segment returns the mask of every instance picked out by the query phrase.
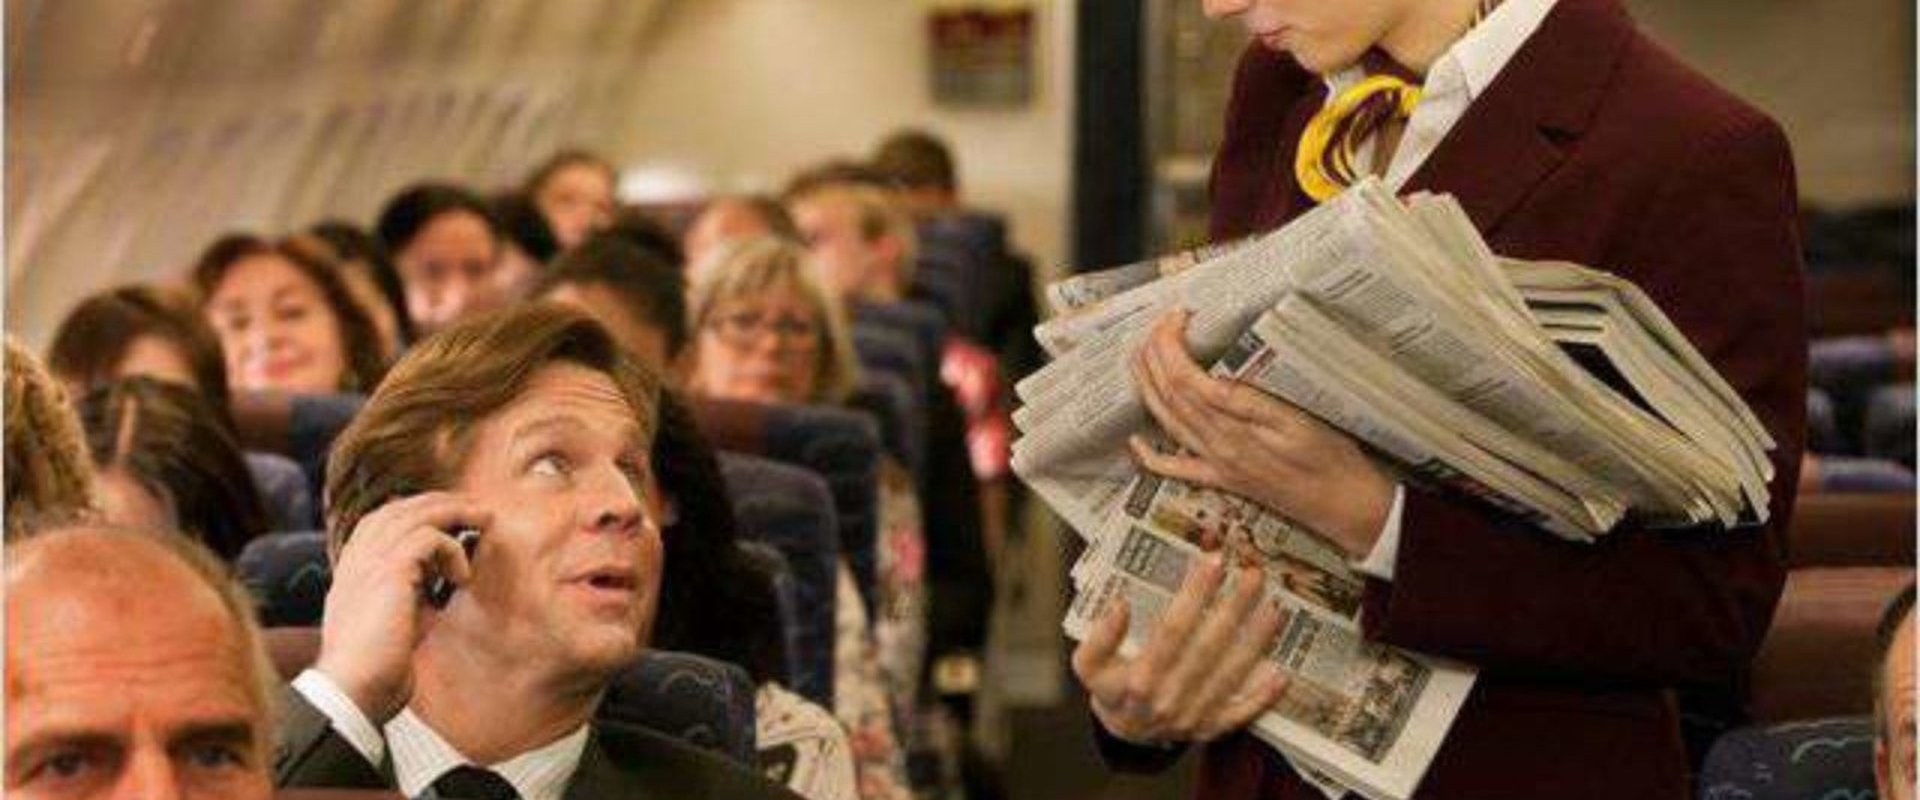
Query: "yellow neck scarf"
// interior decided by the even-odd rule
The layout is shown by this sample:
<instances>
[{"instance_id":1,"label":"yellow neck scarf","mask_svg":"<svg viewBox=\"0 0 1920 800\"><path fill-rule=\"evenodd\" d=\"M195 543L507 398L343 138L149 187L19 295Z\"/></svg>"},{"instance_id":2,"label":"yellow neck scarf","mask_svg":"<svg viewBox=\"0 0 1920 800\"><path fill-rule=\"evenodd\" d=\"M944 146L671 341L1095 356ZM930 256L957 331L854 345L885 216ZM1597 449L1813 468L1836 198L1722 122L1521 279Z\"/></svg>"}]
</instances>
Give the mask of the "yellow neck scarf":
<instances>
[{"instance_id":1,"label":"yellow neck scarf","mask_svg":"<svg viewBox=\"0 0 1920 800\"><path fill-rule=\"evenodd\" d=\"M1421 88L1396 76L1383 74L1370 76L1343 91L1322 107L1311 120L1303 133L1296 153L1295 174L1302 189L1316 202L1324 202L1355 182L1359 177L1354 165L1358 147L1390 121L1408 119L1421 98Z\"/></svg>"},{"instance_id":2,"label":"yellow neck scarf","mask_svg":"<svg viewBox=\"0 0 1920 800\"><path fill-rule=\"evenodd\" d=\"M1395 75L1383 73L1370 76L1343 91L1322 107L1309 122L1298 145L1294 167L1297 181L1307 195L1317 203L1326 201L1358 180L1355 158L1360 146L1391 121L1409 119L1422 97L1422 87ZM1480 23L1499 5L1500 0L1480 0L1467 26L1468 31Z\"/></svg>"}]
</instances>

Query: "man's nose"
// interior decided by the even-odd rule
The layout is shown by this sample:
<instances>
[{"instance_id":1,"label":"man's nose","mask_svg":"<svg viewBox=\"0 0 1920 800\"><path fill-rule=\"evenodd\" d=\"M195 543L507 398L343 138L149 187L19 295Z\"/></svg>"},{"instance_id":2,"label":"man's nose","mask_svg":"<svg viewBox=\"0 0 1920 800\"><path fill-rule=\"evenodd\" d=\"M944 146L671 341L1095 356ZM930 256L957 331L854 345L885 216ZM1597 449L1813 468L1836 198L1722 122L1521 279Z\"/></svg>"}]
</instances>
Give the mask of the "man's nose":
<instances>
[{"instance_id":1,"label":"man's nose","mask_svg":"<svg viewBox=\"0 0 1920 800\"><path fill-rule=\"evenodd\" d=\"M610 467L601 471L591 490L590 505L591 524L595 531L625 535L637 534L643 529L646 518L646 509L641 496L642 489L622 470Z\"/></svg>"},{"instance_id":2,"label":"man's nose","mask_svg":"<svg viewBox=\"0 0 1920 800\"><path fill-rule=\"evenodd\" d=\"M115 800L176 800L184 796L179 785L176 766L164 751L158 748L137 748L129 757L111 796Z\"/></svg>"}]
</instances>

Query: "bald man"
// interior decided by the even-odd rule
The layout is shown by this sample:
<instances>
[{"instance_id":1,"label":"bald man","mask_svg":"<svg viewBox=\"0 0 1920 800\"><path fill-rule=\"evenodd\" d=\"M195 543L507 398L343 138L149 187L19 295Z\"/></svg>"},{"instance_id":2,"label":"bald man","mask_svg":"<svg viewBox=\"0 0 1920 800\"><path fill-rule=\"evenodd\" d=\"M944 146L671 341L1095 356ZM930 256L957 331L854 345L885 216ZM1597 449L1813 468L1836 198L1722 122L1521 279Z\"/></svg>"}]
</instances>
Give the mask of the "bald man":
<instances>
[{"instance_id":1,"label":"bald man","mask_svg":"<svg viewBox=\"0 0 1920 800\"><path fill-rule=\"evenodd\" d=\"M268 770L269 702L274 679L245 595L211 554L184 536L76 525L43 529L6 546L6 624L5 793L9 798L267 798L273 793Z\"/></svg>"},{"instance_id":2,"label":"bald man","mask_svg":"<svg viewBox=\"0 0 1920 800\"><path fill-rule=\"evenodd\" d=\"M713 256L728 243L763 235L774 235L797 241L801 238L795 223L780 204L768 197L756 195L721 196L710 202L689 226L681 242L689 267L696 267Z\"/></svg>"}]
</instances>

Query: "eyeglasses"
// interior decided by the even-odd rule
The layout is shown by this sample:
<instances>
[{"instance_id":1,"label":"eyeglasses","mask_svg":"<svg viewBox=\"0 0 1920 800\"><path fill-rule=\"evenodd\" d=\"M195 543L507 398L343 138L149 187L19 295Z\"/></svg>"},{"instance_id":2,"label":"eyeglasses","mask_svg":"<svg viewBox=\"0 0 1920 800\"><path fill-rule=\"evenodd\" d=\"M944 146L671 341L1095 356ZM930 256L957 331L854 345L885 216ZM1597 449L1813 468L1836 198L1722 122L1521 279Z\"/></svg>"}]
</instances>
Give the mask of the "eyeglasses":
<instances>
[{"instance_id":1,"label":"eyeglasses","mask_svg":"<svg viewBox=\"0 0 1920 800\"><path fill-rule=\"evenodd\" d=\"M770 317L758 311L742 311L731 314L717 316L709 320L708 325L728 346L741 347L751 346L761 333L772 333L779 341L802 346L810 346L816 343L819 329L814 321L791 315L778 315Z\"/></svg>"}]
</instances>

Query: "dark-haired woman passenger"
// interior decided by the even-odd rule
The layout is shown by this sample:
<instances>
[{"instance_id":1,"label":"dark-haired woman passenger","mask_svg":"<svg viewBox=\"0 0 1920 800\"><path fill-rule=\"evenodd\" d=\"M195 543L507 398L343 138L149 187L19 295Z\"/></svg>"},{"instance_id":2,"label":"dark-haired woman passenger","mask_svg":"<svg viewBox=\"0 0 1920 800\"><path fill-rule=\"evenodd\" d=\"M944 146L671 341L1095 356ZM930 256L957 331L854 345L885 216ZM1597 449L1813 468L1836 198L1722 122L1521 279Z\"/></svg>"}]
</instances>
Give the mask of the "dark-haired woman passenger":
<instances>
[{"instance_id":1,"label":"dark-haired woman passenger","mask_svg":"<svg viewBox=\"0 0 1920 800\"><path fill-rule=\"evenodd\" d=\"M653 645L694 653L741 665L755 680L756 739L765 763L782 763L781 775L768 775L809 800L854 800L858 797L849 734L829 711L792 692L777 681L784 671L783 633L772 575L738 546L735 521L718 459L700 432L686 403L669 390L661 395L659 421L651 455L658 519L665 549L661 598Z\"/></svg>"},{"instance_id":2,"label":"dark-haired woman passenger","mask_svg":"<svg viewBox=\"0 0 1920 800\"><path fill-rule=\"evenodd\" d=\"M49 349L49 370L65 387L69 402L75 402L90 391L130 376L145 376L189 387L205 399L221 425L237 432L227 371L219 338L203 317L192 291L152 285L130 285L105 290L83 300L59 325ZM266 501L275 530L303 530L314 526L318 519L311 482L297 463L275 452L247 452L243 455L259 495Z\"/></svg>"},{"instance_id":3,"label":"dark-haired woman passenger","mask_svg":"<svg viewBox=\"0 0 1920 800\"><path fill-rule=\"evenodd\" d=\"M192 277L202 296L203 309L224 351L229 384L235 392L279 392L291 394L323 394L371 391L384 373L386 363L375 327L360 304L354 301L332 262L332 249L314 237L295 237L276 243L248 235L226 236L208 249L196 266Z\"/></svg>"},{"instance_id":4,"label":"dark-haired woman passenger","mask_svg":"<svg viewBox=\"0 0 1920 800\"><path fill-rule=\"evenodd\" d=\"M218 420L213 408L202 396L185 386L136 375L95 389L79 402L78 409L94 468L102 510L110 521L127 525L181 530L193 535L230 562L249 541L268 529L268 517L232 432Z\"/></svg>"},{"instance_id":5,"label":"dark-haired woman passenger","mask_svg":"<svg viewBox=\"0 0 1920 800\"><path fill-rule=\"evenodd\" d=\"M523 189L547 218L563 251L579 246L594 232L606 229L613 221L616 173L610 162L592 153L582 150L564 150L552 156L532 173Z\"/></svg>"},{"instance_id":6,"label":"dark-haired woman passenger","mask_svg":"<svg viewBox=\"0 0 1920 800\"><path fill-rule=\"evenodd\" d=\"M391 256L405 293L407 314L414 328L424 337L455 322L493 309L505 303L496 278L503 247L500 225L484 198L465 188L446 183L423 183L407 188L390 200L378 217L375 232Z\"/></svg>"}]
</instances>

